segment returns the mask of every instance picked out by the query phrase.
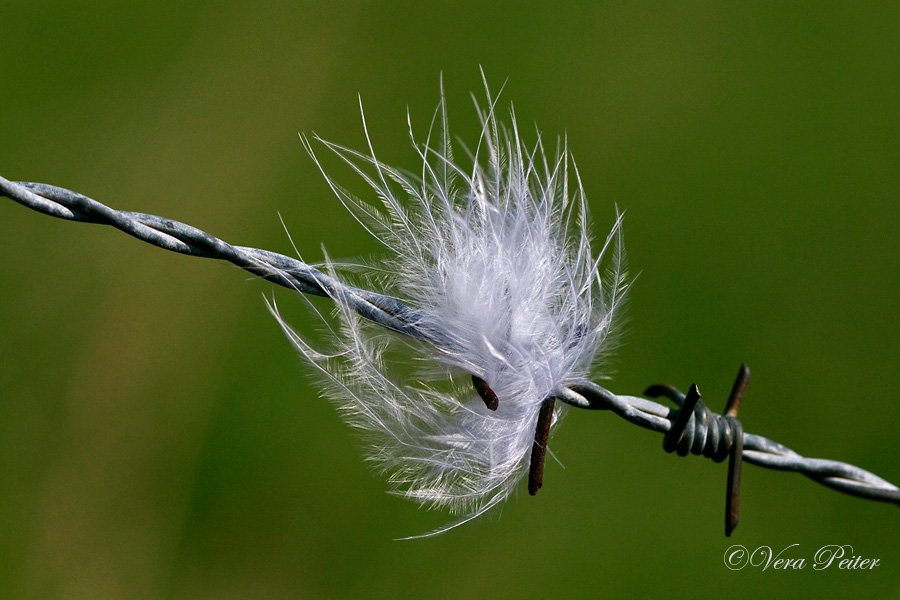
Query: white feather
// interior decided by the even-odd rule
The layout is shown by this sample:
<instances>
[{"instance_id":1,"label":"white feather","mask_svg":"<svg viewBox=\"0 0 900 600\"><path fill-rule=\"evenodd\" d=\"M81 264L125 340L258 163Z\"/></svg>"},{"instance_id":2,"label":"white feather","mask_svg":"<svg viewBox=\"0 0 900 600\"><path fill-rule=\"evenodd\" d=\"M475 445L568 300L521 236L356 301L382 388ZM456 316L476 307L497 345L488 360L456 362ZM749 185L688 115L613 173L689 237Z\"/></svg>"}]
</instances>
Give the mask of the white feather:
<instances>
[{"instance_id":1,"label":"white feather","mask_svg":"<svg viewBox=\"0 0 900 600\"><path fill-rule=\"evenodd\" d=\"M603 362L626 287L619 215L598 256L591 253L587 207L581 182L564 142L549 162L540 139L530 149L523 146L512 110L509 128L499 122L486 84L488 107L477 107L483 130L467 171L453 160L443 93L425 143L412 142L422 161L421 173L413 176L378 161L370 144L365 154L316 138L361 175L381 202L379 208L352 195L322 171L336 195L353 215L389 251L379 267L364 270L365 283L423 312L444 331L450 343L435 345L414 341L380 328L358 316L337 293L335 297L339 325L333 333L333 347L326 354L315 349L275 313L296 348L320 372L328 394L347 421L362 432L370 461L387 475L392 490L429 507L447 508L460 518L437 533L478 516L508 498L527 471L540 403L560 389L585 380ZM471 386L471 374L484 379L499 397L499 409L490 412ZM328 273L339 280L350 275L327 262ZM404 370L395 357L405 358L417 368ZM309 153L322 167L307 139L303 138ZM601 273L600 262L606 255L610 266Z\"/></svg>"}]
</instances>

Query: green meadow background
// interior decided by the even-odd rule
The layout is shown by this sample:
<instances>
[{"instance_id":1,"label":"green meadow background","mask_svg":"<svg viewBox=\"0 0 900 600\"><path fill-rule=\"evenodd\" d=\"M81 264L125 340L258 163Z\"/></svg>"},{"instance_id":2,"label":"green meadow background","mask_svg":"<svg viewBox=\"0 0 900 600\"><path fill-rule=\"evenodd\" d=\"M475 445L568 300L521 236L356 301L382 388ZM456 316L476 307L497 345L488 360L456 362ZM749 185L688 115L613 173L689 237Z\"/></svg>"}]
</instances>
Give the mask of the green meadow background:
<instances>
[{"instance_id":1,"label":"green meadow background","mask_svg":"<svg viewBox=\"0 0 900 600\"><path fill-rule=\"evenodd\" d=\"M406 110L419 133L427 128L444 77L453 131L470 142L479 131L469 92L482 95L481 65L504 107L512 100L525 138L567 136L591 203L597 238L606 235L618 206L626 211L625 241L635 282L630 300L628 331L607 385L619 393L639 394L649 383L698 384L710 406L721 408L741 361L754 371L741 416L746 430L773 438L806 455L845 460L900 483L900 29L897 3L537 2L78 2L5 0L0 9L0 176L62 185L118 208L168 216L205 229L231 242L293 254L281 217L303 258L374 256L380 249L344 211L301 146L298 131L364 149L358 95L379 157L409 169L418 166L407 136ZM302 300L227 265L167 253L105 227L57 221L0 198L0 597L14 599L506 598L705 597L900 597L900 509L845 496L796 475L745 466L741 525L730 540L723 536L725 465L664 454L660 438L609 414L571 411L550 444L560 463L549 461L543 491L532 499L523 491L490 517L432 539L398 542L394 538L426 532L449 519L385 493L386 484L367 470L352 434L319 392L263 304L272 294L298 330L317 335ZM767 546L808 563L802 571L727 570L722 558L731 544ZM882 561L874 571L813 571L809 563L820 546L849 543L856 554Z\"/></svg>"}]
</instances>

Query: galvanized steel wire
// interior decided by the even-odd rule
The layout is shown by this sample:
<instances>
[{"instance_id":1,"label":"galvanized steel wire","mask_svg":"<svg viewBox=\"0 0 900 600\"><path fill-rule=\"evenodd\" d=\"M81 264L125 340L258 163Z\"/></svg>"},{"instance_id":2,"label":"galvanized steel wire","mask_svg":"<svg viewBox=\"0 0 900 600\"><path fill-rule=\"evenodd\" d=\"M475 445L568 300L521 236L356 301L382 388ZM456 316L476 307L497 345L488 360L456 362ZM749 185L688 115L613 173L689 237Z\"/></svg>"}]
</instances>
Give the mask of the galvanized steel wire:
<instances>
[{"instance_id":1,"label":"galvanized steel wire","mask_svg":"<svg viewBox=\"0 0 900 600\"><path fill-rule=\"evenodd\" d=\"M320 270L292 257L260 249L233 245L192 226L170 219L138 212L118 211L76 192L43 183L12 182L0 177L0 194L36 211L55 217L74 221L110 225L132 236L166 250L194 256L225 260L269 281L296 291L326 297L339 297L362 316L388 329L438 345L451 343L438 323L430 322L421 312L389 296L345 285ZM723 416L713 413L699 401L699 392L691 401L692 406L680 410L688 397L670 386L652 386L647 395L668 397L676 406L671 408L644 398L616 394L590 381L559 392L558 399L578 408L609 410L628 421L646 429L666 434L665 448L683 455L691 453L721 460L733 452L736 442L743 441L743 460L762 467L801 473L820 483L838 491L868 499L900 504L900 488L863 469L843 462L802 456L789 448L764 437L743 432L735 418L737 409L731 406Z\"/></svg>"}]
</instances>

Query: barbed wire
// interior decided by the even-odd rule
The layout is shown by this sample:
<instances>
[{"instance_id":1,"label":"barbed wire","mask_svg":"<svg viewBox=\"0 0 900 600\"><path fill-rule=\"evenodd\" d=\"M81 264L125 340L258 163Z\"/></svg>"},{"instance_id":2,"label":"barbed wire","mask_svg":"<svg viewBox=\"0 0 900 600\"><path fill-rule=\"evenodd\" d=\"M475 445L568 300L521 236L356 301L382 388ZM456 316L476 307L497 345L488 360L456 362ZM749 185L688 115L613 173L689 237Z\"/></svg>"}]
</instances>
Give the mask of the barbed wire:
<instances>
[{"instance_id":1,"label":"barbed wire","mask_svg":"<svg viewBox=\"0 0 900 600\"><path fill-rule=\"evenodd\" d=\"M761 436L744 432L736 417L749 377L749 368L742 366L723 414L715 414L701 402L698 387L693 384L687 394L667 385L653 385L644 392L651 398L666 397L676 405L672 408L644 398L616 394L595 383L587 381L558 392L555 398L575 407L596 410L609 410L633 424L664 434L663 448L670 453L702 455L719 462L729 457L729 470L726 494L726 535L730 535L738 523L741 462L745 461L765 468L801 473L830 488L858 497L900 505L900 488L861 468L839 461L805 457L783 445ZM28 182L12 182L0 177L0 194L38 212L66 220L109 225L157 247L187 255L225 260L271 282L303 293L332 298L339 297L361 316L390 330L440 346L453 345L452 340L432 318L392 297L344 284L318 269L292 257L261 249L232 245L195 227L170 219L143 213L116 210L79 193L52 185ZM536 483L540 487L543 453L539 465L532 459L529 487Z\"/></svg>"}]
</instances>

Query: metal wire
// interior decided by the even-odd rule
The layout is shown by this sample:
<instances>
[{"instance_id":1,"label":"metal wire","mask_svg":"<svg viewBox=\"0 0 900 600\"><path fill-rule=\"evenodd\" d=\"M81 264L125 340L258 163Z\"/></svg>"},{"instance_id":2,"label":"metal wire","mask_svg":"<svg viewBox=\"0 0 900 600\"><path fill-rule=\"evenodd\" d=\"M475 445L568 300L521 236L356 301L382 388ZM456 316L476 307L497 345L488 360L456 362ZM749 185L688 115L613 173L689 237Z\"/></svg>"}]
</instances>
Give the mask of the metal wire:
<instances>
[{"instance_id":1,"label":"metal wire","mask_svg":"<svg viewBox=\"0 0 900 600\"><path fill-rule=\"evenodd\" d=\"M560 392L556 398L573 406L586 409L609 410L640 427L665 434L664 449L684 456L690 453L720 461L729 456L736 457L738 473L733 474L729 468L729 505L733 504L727 534L737 525L737 497L730 492L739 486L741 460L766 468L801 473L830 488L855 496L900 505L900 488L861 468L837 461L804 457L783 445L761 436L743 432L735 416L750 372L744 370L739 375L724 415L713 414L701 401L695 385L687 395L670 386L651 386L645 394L652 397L667 396L677 407L671 408L643 398L616 394L595 383L587 381ZM0 194L41 213L68 220L110 225L144 241L164 249L188 255L225 260L271 282L304 293L333 298L339 297L360 315L388 329L438 345L451 345L452 341L439 325L418 311L389 296L345 285L321 271L294 258L261 249L231 245L199 229L170 219L148 214L115 210L90 198L63 188L40 183L12 182L0 177Z\"/></svg>"}]
</instances>

